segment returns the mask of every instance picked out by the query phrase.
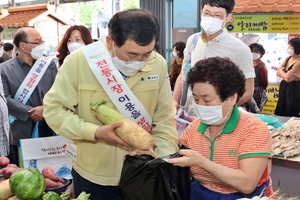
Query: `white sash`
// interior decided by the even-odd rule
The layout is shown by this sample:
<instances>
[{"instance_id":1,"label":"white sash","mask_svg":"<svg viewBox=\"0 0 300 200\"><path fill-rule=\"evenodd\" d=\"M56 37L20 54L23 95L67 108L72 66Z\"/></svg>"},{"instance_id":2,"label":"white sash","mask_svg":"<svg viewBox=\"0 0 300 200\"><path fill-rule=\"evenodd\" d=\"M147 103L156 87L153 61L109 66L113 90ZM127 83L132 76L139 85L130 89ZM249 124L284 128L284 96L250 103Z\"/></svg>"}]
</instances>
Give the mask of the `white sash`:
<instances>
[{"instance_id":1,"label":"white sash","mask_svg":"<svg viewBox=\"0 0 300 200\"><path fill-rule=\"evenodd\" d=\"M44 74L48 67L51 62L52 59L48 57L44 57L37 59L35 63L31 68L27 75L18 89L14 97L14 99L24 104L26 104L28 100ZM10 122L11 123L16 119L14 116L10 115L9 114Z\"/></svg>"},{"instance_id":2,"label":"white sash","mask_svg":"<svg viewBox=\"0 0 300 200\"><path fill-rule=\"evenodd\" d=\"M145 108L133 93L127 85L119 71L117 70L112 61L111 56L104 45L102 41L99 41L86 46L81 48L83 52L92 71L97 79L121 114L122 114L136 123L147 131L151 132L152 123L152 119Z\"/></svg>"}]
</instances>

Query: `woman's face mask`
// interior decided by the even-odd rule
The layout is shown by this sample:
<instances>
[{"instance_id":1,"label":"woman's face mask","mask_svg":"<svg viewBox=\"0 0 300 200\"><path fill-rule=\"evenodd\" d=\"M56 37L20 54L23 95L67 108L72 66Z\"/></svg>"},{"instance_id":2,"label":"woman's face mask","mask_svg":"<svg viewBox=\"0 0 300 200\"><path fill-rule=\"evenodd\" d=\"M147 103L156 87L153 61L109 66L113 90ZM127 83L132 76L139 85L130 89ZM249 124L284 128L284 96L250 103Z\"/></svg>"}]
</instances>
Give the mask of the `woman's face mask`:
<instances>
[{"instance_id":1,"label":"woman's face mask","mask_svg":"<svg viewBox=\"0 0 300 200\"><path fill-rule=\"evenodd\" d=\"M221 20L216 18L210 17L206 17L202 16L201 20L201 24L200 24L202 28L208 35L212 35L216 33L222 29L223 25L223 22L226 20Z\"/></svg>"},{"instance_id":2,"label":"woman's face mask","mask_svg":"<svg viewBox=\"0 0 300 200\"><path fill-rule=\"evenodd\" d=\"M67 46L70 53L71 53L77 49L82 47L86 45L81 43L75 42L74 42L72 43Z\"/></svg>"},{"instance_id":3,"label":"woman's face mask","mask_svg":"<svg viewBox=\"0 0 300 200\"><path fill-rule=\"evenodd\" d=\"M178 56L175 50L174 52L173 50L172 55L173 53L173 57L177 58Z\"/></svg>"},{"instance_id":4,"label":"woman's face mask","mask_svg":"<svg viewBox=\"0 0 300 200\"><path fill-rule=\"evenodd\" d=\"M294 55L294 49L292 49L288 48L287 50L287 54L290 56Z\"/></svg>"},{"instance_id":5,"label":"woman's face mask","mask_svg":"<svg viewBox=\"0 0 300 200\"><path fill-rule=\"evenodd\" d=\"M199 119L204 123L208 125L219 125L223 123L227 118L227 116L230 110L231 110L230 108L224 117L223 116L222 106L227 102L225 100L224 103L222 105L214 106L207 106L199 105L194 102L193 101L193 105L194 111Z\"/></svg>"},{"instance_id":6,"label":"woman's face mask","mask_svg":"<svg viewBox=\"0 0 300 200\"><path fill-rule=\"evenodd\" d=\"M260 58L260 54L258 53L252 52L253 61L254 60L256 60Z\"/></svg>"}]
</instances>

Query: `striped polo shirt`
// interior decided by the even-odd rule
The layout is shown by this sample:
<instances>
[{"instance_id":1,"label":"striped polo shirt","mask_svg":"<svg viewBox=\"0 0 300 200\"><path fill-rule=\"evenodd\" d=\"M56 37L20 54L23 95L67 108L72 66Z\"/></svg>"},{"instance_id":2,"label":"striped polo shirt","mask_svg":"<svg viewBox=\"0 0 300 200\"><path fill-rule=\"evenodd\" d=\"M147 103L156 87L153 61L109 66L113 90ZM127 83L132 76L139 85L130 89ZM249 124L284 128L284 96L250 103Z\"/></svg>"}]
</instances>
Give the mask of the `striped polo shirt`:
<instances>
[{"instance_id":1,"label":"striped polo shirt","mask_svg":"<svg viewBox=\"0 0 300 200\"><path fill-rule=\"evenodd\" d=\"M239 112L238 107L235 105L231 116L220 134L213 139L211 139L207 124L201 123L200 119L195 119L185 130L180 137L180 144L185 145L201 154L208 159L216 163L235 169L239 169L239 160L243 159L264 157L271 158L271 147L272 142L270 132L264 122L250 114ZM197 180L205 187L213 191L225 194L236 193L238 191L219 181L203 169L199 167L191 167L192 176ZM258 186L265 182L270 178L271 166L271 159L270 160L258 184ZM271 187L267 189L267 193L271 193Z\"/></svg>"}]
</instances>

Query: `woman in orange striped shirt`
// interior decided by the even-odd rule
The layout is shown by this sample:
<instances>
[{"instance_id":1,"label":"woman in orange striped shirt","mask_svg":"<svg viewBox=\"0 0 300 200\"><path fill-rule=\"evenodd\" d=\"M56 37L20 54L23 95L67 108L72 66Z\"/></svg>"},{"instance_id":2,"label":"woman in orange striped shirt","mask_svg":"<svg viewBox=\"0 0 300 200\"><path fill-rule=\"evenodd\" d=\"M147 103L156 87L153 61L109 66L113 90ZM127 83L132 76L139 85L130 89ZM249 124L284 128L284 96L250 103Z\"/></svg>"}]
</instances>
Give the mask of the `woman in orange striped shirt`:
<instances>
[{"instance_id":1,"label":"woman in orange striped shirt","mask_svg":"<svg viewBox=\"0 0 300 200\"><path fill-rule=\"evenodd\" d=\"M245 197L249 198L262 194L268 196L272 196L272 186L270 178L271 166L271 137L268 128L264 122L250 114L239 111L236 103L245 91L245 77L243 73L233 62L226 58L214 57L201 60L191 69L187 76L187 82L191 87L194 98L194 110L198 118L193 121L180 136L180 145L185 145L191 149L179 150L182 157L178 158L169 159L169 162L182 167L190 166L192 175L195 180L192 184L191 200L231 200Z\"/></svg>"}]
</instances>

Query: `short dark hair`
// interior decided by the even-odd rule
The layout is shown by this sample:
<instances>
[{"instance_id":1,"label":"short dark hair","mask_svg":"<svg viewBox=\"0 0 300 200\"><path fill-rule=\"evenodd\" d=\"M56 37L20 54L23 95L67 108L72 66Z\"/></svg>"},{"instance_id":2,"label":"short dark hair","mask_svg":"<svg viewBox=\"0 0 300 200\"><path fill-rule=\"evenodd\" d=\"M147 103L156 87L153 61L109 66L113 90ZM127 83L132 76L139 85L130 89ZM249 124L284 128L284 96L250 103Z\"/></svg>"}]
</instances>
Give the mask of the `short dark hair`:
<instances>
[{"instance_id":1,"label":"short dark hair","mask_svg":"<svg viewBox=\"0 0 300 200\"><path fill-rule=\"evenodd\" d=\"M186 43L181 41L177 42L173 45L173 49L175 47L176 50L180 52L178 56L181 57L183 57L183 52L186 46Z\"/></svg>"},{"instance_id":2,"label":"short dark hair","mask_svg":"<svg viewBox=\"0 0 300 200\"><path fill-rule=\"evenodd\" d=\"M289 42L289 43L294 49L294 53L298 55L300 54L300 38L292 38Z\"/></svg>"},{"instance_id":3,"label":"short dark hair","mask_svg":"<svg viewBox=\"0 0 300 200\"><path fill-rule=\"evenodd\" d=\"M124 44L127 39L131 39L135 41L138 45L143 46L148 46L155 38L155 43L157 43L159 36L159 26L156 18L153 13L149 11L141 9L131 9L116 13L110 20L108 26L109 34L117 46L120 47Z\"/></svg>"},{"instance_id":4,"label":"short dark hair","mask_svg":"<svg viewBox=\"0 0 300 200\"><path fill-rule=\"evenodd\" d=\"M202 0L202 9L205 5L209 5L213 7L218 7L223 8L225 9L227 14L231 13L234 7L235 3L235 1L233 0Z\"/></svg>"},{"instance_id":5,"label":"short dark hair","mask_svg":"<svg viewBox=\"0 0 300 200\"><path fill-rule=\"evenodd\" d=\"M261 56L261 57L265 54L265 50L263 46L261 44L255 43L253 43L249 45L249 47L252 53L253 50L258 50L260 52Z\"/></svg>"},{"instance_id":6,"label":"short dark hair","mask_svg":"<svg viewBox=\"0 0 300 200\"><path fill-rule=\"evenodd\" d=\"M19 46L20 42L25 41L27 41L27 33L26 33L24 28L22 28L18 30L13 40L13 45L14 43L16 47L19 48Z\"/></svg>"},{"instance_id":7,"label":"short dark hair","mask_svg":"<svg viewBox=\"0 0 300 200\"><path fill-rule=\"evenodd\" d=\"M2 26L0 26L0 32L1 34L4 30Z\"/></svg>"},{"instance_id":8,"label":"short dark hair","mask_svg":"<svg viewBox=\"0 0 300 200\"><path fill-rule=\"evenodd\" d=\"M4 43L3 45L3 49L6 51L10 51L13 50L14 47L12 43Z\"/></svg>"},{"instance_id":9,"label":"short dark hair","mask_svg":"<svg viewBox=\"0 0 300 200\"><path fill-rule=\"evenodd\" d=\"M237 93L237 102L245 91L245 77L243 73L236 64L235 64L228 58L214 57L204 59L197 62L193 68L188 72L187 77L187 83L193 88L194 83L203 83L207 82L215 87L217 93L222 101L225 101L229 97Z\"/></svg>"}]
</instances>

